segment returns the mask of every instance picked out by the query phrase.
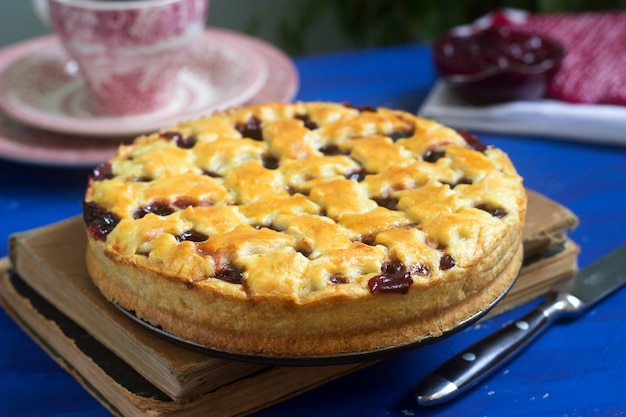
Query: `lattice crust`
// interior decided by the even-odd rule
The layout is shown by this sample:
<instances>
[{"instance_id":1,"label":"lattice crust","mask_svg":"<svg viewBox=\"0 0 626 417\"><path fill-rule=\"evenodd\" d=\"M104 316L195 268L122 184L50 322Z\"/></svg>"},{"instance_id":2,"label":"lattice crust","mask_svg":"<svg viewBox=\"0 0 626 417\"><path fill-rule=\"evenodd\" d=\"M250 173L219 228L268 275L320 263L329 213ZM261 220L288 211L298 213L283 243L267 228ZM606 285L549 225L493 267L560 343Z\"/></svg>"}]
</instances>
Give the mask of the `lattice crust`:
<instances>
[{"instance_id":1,"label":"lattice crust","mask_svg":"<svg viewBox=\"0 0 626 417\"><path fill-rule=\"evenodd\" d=\"M526 202L522 181L504 152L482 144L476 137L405 112L382 108L359 108L333 103L299 103L291 104L264 104L227 110L138 138L133 144L120 147L117 156L93 171L83 206L91 250L105 255L92 272L106 296L121 301L126 283L106 284L102 275L115 276L114 265L132 269L171 283L180 283L190 292L239 300L271 300L299 307L332 299L382 299L392 294L406 296L445 281L468 287L468 294L479 290L494 277L486 276L483 281L472 278L479 271L503 272L494 253L511 260L519 247ZM185 300L170 300L169 310L185 304ZM126 300L134 310L139 293ZM443 301L435 308L444 308L454 302ZM175 297L187 297L184 291Z\"/></svg>"}]
</instances>

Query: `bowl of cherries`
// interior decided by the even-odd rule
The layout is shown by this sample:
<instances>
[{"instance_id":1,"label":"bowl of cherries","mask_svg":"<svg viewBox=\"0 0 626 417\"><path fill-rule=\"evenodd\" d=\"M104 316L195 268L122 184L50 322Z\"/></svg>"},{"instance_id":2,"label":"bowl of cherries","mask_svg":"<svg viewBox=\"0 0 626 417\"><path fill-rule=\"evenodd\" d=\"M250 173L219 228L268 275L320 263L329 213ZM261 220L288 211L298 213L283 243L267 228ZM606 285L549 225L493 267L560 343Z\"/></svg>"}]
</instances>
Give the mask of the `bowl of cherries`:
<instances>
[{"instance_id":1,"label":"bowl of cherries","mask_svg":"<svg viewBox=\"0 0 626 417\"><path fill-rule=\"evenodd\" d=\"M481 28L469 26L459 27L443 34L434 41L432 51L434 65L441 78L454 93L467 102L477 105L484 105L523 100L536 100L544 97L550 81L560 68L565 52L564 47L557 41L545 36L513 28L507 25L493 25Z\"/></svg>"}]
</instances>

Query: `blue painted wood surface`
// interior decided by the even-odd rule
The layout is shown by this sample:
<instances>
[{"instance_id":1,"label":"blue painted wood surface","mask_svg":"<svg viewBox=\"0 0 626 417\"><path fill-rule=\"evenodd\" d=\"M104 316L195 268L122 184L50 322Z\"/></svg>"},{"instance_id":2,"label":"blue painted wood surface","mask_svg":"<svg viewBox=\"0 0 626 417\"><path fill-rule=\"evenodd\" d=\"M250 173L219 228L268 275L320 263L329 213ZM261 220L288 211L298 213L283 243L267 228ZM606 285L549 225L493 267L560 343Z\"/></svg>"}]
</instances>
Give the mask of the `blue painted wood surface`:
<instances>
[{"instance_id":1,"label":"blue painted wood surface","mask_svg":"<svg viewBox=\"0 0 626 417\"><path fill-rule=\"evenodd\" d=\"M557 324L513 361L471 392L447 404L427 409L418 407L412 397L413 388L420 379L456 352L532 308L532 303L471 328L437 344L395 357L260 412L257 416L371 416L388 417L427 416L626 416L626 289L623 289L578 320ZM525 179L525 185L565 205L579 216L581 225L570 235L581 247L579 262L583 267L626 242L626 148L586 144L536 137L494 135L477 132L485 143L495 144L507 152ZM435 80L428 49L423 44L295 59L301 78L301 89L296 99L346 101L359 105L389 106L415 112ZM108 416L108 412L34 343L0 309L0 416ZM82 169L40 167L0 160L0 257L7 254L8 234L41 226L79 214L88 170Z\"/></svg>"}]
</instances>

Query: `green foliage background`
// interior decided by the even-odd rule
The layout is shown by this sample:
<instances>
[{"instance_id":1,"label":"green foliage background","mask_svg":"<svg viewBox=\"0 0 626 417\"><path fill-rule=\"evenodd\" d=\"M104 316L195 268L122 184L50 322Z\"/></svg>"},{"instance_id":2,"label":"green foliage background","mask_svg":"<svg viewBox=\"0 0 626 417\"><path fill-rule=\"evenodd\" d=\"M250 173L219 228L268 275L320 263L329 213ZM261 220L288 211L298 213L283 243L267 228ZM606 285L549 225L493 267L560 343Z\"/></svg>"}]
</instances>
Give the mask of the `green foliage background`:
<instances>
[{"instance_id":1,"label":"green foliage background","mask_svg":"<svg viewBox=\"0 0 626 417\"><path fill-rule=\"evenodd\" d=\"M319 20L330 13L335 15L342 30L355 48L370 47L419 41L428 41L444 31L454 26L470 22L492 11L505 7L521 9L533 12L587 11L626 9L626 0L513 0L509 1L497 0L409 0L294 0L289 6L286 15L280 26L280 39L284 50L293 55L303 54L307 52L306 37Z\"/></svg>"}]
</instances>

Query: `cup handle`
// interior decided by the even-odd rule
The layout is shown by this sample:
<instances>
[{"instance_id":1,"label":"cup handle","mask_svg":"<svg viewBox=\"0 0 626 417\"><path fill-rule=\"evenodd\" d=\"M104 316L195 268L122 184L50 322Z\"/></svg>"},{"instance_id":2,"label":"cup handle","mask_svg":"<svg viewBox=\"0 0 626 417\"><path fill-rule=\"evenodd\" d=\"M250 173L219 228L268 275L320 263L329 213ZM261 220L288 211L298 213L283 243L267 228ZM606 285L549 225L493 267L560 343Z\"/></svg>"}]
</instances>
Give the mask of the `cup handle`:
<instances>
[{"instance_id":1,"label":"cup handle","mask_svg":"<svg viewBox=\"0 0 626 417\"><path fill-rule=\"evenodd\" d=\"M31 0L31 4L37 18L47 27L51 27L50 11L49 6L49 0Z\"/></svg>"}]
</instances>

